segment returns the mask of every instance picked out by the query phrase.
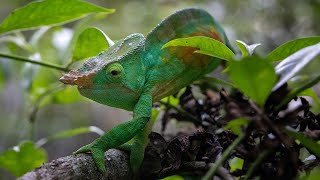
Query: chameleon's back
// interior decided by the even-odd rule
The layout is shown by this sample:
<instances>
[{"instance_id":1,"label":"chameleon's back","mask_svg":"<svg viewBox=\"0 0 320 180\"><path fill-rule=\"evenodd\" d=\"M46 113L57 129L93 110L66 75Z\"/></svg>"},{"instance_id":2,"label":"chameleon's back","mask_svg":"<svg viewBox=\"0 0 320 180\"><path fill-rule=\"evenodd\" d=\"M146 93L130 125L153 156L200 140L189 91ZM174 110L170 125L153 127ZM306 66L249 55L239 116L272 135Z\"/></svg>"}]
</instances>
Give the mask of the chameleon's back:
<instances>
[{"instance_id":1,"label":"chameleon's back","mask_svg":"<svg viewBox=\"0 0 320 180\"><path fill-rule=\"evenodd\" d=\"M205 11L200 9L190 8L192 9L185 9L177 12L164 20L152 31L148 35L146 39L144 60L147 71L146 83L148 87L152 87L152 93L155 101L157 101L164 97L174 93L215 68L220 64L220 59L215 58L200 54L192 53L197 49L189 47L172 47L161 49L163 45L171 40L178 38L182 38L194 36L206 36L220 41L228 45L229 43L223 30L218 23L214 20L212 16Z\"/></svg>"}]
</instances>

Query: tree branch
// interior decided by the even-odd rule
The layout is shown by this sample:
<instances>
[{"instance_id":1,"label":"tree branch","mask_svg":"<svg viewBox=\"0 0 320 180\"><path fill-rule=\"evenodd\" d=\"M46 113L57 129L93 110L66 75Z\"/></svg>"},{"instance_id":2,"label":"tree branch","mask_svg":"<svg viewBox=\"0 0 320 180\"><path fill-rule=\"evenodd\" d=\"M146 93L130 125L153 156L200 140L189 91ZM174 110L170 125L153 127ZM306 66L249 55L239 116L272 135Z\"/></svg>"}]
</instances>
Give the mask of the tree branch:
<instances>
[{"instance_id":1,"label":"tree branch","mask_svg":"<svg viewBox=\"0 0 320 180\"><path fill-rule=\"evenodd\" d=\"M58 65L45 62L38 61L29 59L23 57L17 56L6 54L0 53L0 57L11 59L16 61L25 62L26 62L42 66L58 70L66 72L70 71L69 70L68 68L64 67Z\"/></svg>"},{"instance_id":2,"label":"tree branch","mask_svg":"<svg viewBox=\"0 0 320 180\"><path fill-rule=\"evenodd\" d=\"M129 158L128 154L122 151L115 149L109 149L105 154L107 173L102 175L97 169L93 161L93 160L89 154L82 154L72 155L64 157L57 159L45 164L38 168L32 171L27 173L23 176L18 179L20 180L26 180L49 179L81 179L79 180L88 179L102 179L106 180L117 179L132 179L132 173L129 166Z\"/></svg>"}]
</instances>

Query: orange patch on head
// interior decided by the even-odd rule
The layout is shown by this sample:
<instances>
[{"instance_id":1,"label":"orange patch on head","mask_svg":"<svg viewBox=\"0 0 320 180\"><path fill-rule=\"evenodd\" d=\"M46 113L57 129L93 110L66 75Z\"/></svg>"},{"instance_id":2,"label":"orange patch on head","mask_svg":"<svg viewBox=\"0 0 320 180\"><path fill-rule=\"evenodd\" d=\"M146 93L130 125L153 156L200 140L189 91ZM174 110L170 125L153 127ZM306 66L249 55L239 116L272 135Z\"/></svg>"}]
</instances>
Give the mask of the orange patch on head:
<instances>
[{"instance_id":1,"label":"orange patch on head","mask_svg":"<svg viewBox=\"0 0 320 180\"><path fill-rule=\"evenodd\" d=\"M93 84L93 77L94 77L96 73L92 73L82 74L77 71L76 71L73 70L68 73L63 75L59 80L65 84L73 85L77 85L80 88L87 87L91 87Z\"/></svg>"}]
</instances>

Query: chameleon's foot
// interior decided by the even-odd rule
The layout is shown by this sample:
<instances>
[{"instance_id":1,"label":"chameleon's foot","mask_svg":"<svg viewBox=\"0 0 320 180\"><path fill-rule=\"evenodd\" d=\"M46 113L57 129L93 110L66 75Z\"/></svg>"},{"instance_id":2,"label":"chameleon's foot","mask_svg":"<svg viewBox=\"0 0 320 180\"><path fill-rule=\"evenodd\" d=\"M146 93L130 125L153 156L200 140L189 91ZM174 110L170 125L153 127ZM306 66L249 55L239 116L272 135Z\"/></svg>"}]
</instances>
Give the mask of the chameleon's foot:
<instances>
[{"instance_id":1,"label":"chameleon's foot","mask_svg":"<svg viewBox=\"0 0 320 180\"><path fill-rule=\"evenodd\" d=\"M91 143L82 147L73 153L73 154L84 153L88 153L92 154L92 157L97 167L100 172L105 173L106 171L104 157L105 151L100 147L96 145L95 141Z\"/></svg>"}]
</instances>

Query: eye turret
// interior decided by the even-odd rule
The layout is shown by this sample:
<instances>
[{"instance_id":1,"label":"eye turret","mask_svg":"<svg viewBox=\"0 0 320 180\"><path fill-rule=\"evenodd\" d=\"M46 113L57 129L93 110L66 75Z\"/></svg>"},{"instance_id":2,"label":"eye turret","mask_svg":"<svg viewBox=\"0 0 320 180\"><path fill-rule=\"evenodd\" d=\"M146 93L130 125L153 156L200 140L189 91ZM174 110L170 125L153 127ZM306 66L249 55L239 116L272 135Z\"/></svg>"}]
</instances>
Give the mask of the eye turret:
<instances>
[{"instance_id":1,"label":"eye turret","mask_svg":"<svg viewBox=\"0 0 320 180\"><path fill-rule=\"evenodd\" d=\"M117 79L121 77L123 73L123 68L121 64L116 62L115 63L109 64L107 68L106 67L106 71L107 77L113 78L111 79L117 78Z\"/></svg>"}]
</instances>

